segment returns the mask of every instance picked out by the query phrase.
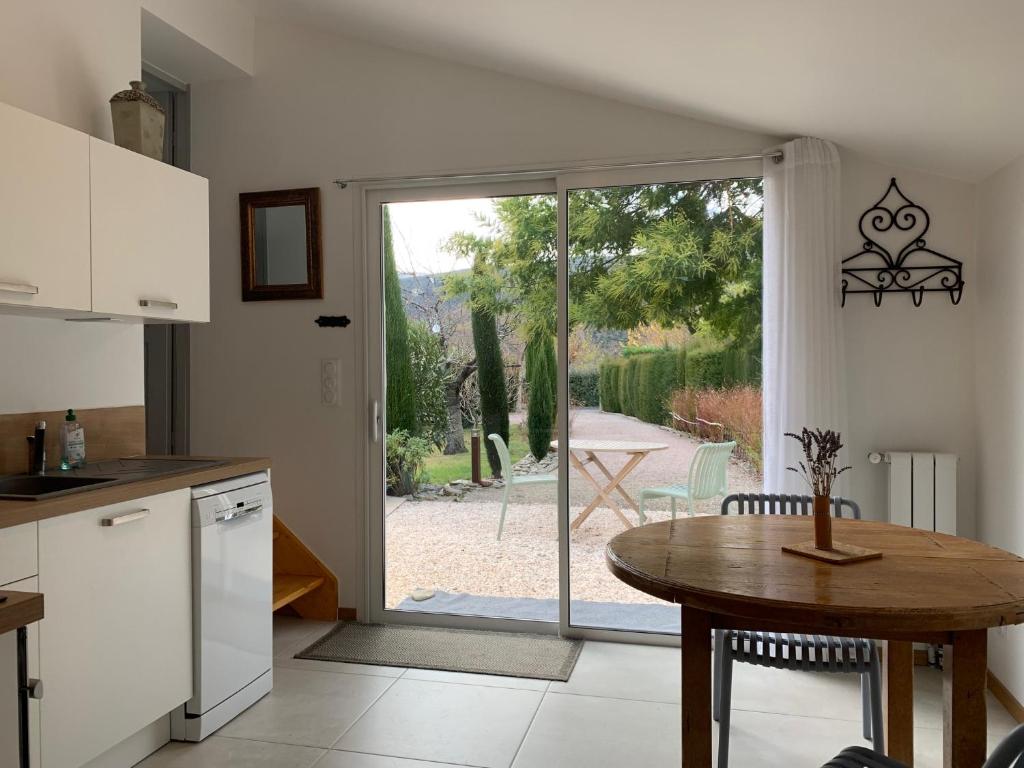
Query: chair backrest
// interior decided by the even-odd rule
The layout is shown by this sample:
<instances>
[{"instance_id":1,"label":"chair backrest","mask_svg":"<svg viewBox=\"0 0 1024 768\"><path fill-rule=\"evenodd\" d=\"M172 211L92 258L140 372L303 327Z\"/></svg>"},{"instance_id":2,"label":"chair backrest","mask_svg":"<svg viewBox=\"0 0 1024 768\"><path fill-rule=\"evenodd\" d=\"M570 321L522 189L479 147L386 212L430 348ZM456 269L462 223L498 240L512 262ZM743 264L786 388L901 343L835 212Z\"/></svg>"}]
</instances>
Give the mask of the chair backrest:
<instances>
[{"instance_id":1,"label":"chair backrest","mask_svg":"<svg viewBox=\"0 0 1024 768\"><path fill-rule=\"evenodd\" d=\"M712 498L725 493L727 489L727 470L729 457L737 445L735 441L721 443L706 443L699 446L691 462L687 482L690 498L696 500Z\"/></svg>"},{"instance_id":2,"label":"chair backrest","mask_svg":"<svg viewBox=\"0 0 1024 768\"><path fill-rule=\"evenodd\" d=\"M1019 725L993 750L982 768L1012 768L1024 765L1024 725Z\"/></svg>"},{"instance_id":3,"label":"chair backrest","mask_svg":"<svg viewBox=\"0 0 1024 768\"><path fill-rule=\"evenodd\" d=\"M513 475L511 457L507 445L501 436L495 432L487 436L494 444L499 456L502 473L505 482L510 482Z\"/></svg>"},{"instance_id":4,"label":"chair backrest","mask_svg":"<svg viewBox=\"0 0 1024 768\"><path fill-rule=\"evenodd\" d=\"M808 495L760 494L749 494L741 493L727 496L722 502L721 514L726 515L731 514L730 507L735 507L735 514L775 514L808 515L813 513L813 498ZM840 497L832 497L833 512L835 517L843 517L843 507L847 509L853 519L861 519L861 510L854 501Z\"/></svg>"}]
</instances>

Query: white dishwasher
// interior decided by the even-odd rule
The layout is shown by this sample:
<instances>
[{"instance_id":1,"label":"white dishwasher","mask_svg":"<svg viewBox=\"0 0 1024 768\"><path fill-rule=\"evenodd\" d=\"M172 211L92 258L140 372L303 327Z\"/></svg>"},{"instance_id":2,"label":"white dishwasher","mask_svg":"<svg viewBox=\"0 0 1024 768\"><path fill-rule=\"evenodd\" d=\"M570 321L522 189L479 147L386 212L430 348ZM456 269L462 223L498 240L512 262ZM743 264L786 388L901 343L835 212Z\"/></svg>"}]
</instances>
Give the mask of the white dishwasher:
<instances>
[{"instance_id":1,"label":"white dishwasher","mask_svg":"<svg viewBox=\"0 0 1024 768\"><path fill-rule=\"evenodd\" d=\"M192 488L193 697L171 715L172 739L199 742L267 694L272 688L272 499L268 472L261 472Z\"/></svg>"}]
</instances>

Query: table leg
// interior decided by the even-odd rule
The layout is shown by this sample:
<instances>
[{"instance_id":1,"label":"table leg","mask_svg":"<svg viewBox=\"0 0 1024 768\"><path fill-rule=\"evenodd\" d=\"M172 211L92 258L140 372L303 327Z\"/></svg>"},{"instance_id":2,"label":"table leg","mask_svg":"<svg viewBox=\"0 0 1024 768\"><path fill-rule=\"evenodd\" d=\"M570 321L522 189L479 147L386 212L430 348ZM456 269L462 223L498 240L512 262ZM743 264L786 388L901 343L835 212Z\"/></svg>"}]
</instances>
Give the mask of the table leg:
<instances>
[{"instance_id":1,"label":"table leg","mask_svg":"<svg viewBox=\"0 0 1024 768\"><path fill-rule=\"evenodd\" d=\"M597 481L586 468L585 463L580 460L571 450L569 453L570 462L577 470L584 477L597 489L598 493L585 509L582 510L571 522L571 527L573 530L578 529L587 518L601 502L601 487Z\"/></svg>"},{"instance_id":2,"label":"table leg","mask_svg":"<svg viewBox=\"0 0 1024 768\"><path fill-rule=\"evenodd\" d=\"M570 452L570 460L573 465L593 486L597 492L595 496L585 509L581 511L574 521L572 526L574 529L579 527L582 523L600 504L602 500L602 488L596 477L586 467L597 460L593 453L588 453L585 461L580 460L576 454Z\"/></svg>"},{"instance_id":3,"label":"table leg","mask_svg":"<svg viewBox=\"0 0 1024 768\"><path fill-rule=\"evenodd\" d=\"M596 455L591 454L593 461L608 480L615 484L614 490L639 514L639 504L622 488L621 483L629 473L624 473L616 483L616 479L604 465L600 461ZM637 453L631 454L631 458L628 465L630 473L647 455L647 453Z\"/></svg>"},{"instance_id":4,"label":"table leg","mask_svg":"<svg viewBox=\"0 0 1024 768\"><path fill-rule=\"evenodd\" d=\"M972 630L952 633L952 644L945 646L943 679L944 701L943 751L945 768L980 768L986 759L987 720L985 695L987 670L987 630Z\"/></svg>"},{"instance_id":5,"label":"table leg","mask_svg":"<svg viewBox=\"0 0 1024 768\"><path fill-rule=\"evenodd\" d=\"M711 615L705 612L683 606L681 610L682 682L682 764L687 768L710 768L712 763L711 698Z\"/></svg>"},{"instance_id":6,"label":"table leg","mask_svg":"<svg viewBox=\"0 0 1024 768\"><path fill-rule=\"evenodd\" d=\"M616 514L627 528L635 527L624 514L619 506L609 494L615 487L635 466L637 462L633 460L629 461L607 487L603 487L599 482L585 467L585 463L580 461L570 450L570 460L573 465L594 487L597 491L597 496L571 523L572 529L577 529L597 506L602 501ZM600 464L593 455L588 453L588 463L596 462Z\"/></svg>"},{"instance_id":7,"label":"table leg","mask_svg":"<svg viewBox=\"0 0 1024 768\"><path fill-rule=\"evenodd\" d=\"M887 641L884 650L883 699L885 711L885 746L887 755L909 766L913 765L914 754L913 739L913 643L904 641Z\"/></svg>"}]
</instances>

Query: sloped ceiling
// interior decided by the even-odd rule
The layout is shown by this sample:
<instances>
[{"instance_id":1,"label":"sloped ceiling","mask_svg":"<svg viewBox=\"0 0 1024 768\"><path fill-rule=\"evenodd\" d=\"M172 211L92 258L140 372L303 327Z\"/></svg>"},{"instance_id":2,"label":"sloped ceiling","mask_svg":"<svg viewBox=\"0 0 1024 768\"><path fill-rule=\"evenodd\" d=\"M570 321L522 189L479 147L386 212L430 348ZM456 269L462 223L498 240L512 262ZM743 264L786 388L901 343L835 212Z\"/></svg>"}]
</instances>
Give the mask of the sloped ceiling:
<instances>
[{"instance_id":1,"label":"sloped ceiling","mask_svg":"<svg viewBox=\"0 0 1024 768\"><path fill-rule=\"evenodd\" d=\"M1024 0L630 0L288 0L248 0L257 13L333 29L340 34L583 91L634 104L771 134L819 136L879 158L965 180L981 179L1024 152L1024 103L1021 80L1024 70Z\"/></svg>"}]
</instances>

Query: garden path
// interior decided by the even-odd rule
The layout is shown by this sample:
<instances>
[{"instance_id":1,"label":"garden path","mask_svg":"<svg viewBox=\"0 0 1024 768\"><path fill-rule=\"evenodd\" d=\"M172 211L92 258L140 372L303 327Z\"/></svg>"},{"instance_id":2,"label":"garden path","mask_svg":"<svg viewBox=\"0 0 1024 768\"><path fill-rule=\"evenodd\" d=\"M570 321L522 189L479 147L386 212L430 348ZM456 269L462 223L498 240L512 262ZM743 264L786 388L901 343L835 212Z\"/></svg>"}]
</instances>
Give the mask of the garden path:
<instances>
[{"instance_id":1,"label":"garden path","mask_svg":"<svg viewBox=\"0 0 1024 768\"><path fill-rule=\"evenodd\" d=\"M488 596L554 598L558 595L556 492L554 484L515 491L509 503L503 540L495 539L501 504L501 488L476 489L459 500L389 502L386 523L386 605L393 608L417 588ZM623 484L635 498L641 488L683 482L693 455L700 443L692 437L617 414L604 413L595 409L579 409L572 414L572 437L663 442L670 448L649 455ZM606 571L604 548L609 539L624 529L612 511L600 506L570 538L573 599L609 602L643 603L657 600L629 588ZM735 459L729 466L729 491L760 491L762 481L748 465ZM573 517L593 499L593 488L572 469L570 473L570 506ZM652 521L668 518L668 500L657 500L650 505ZM718 514L720 498L698 503L698 514ZM625 456L608 458L609 469L614 472L627 460Z\"/></svg>"}]
</instances>

